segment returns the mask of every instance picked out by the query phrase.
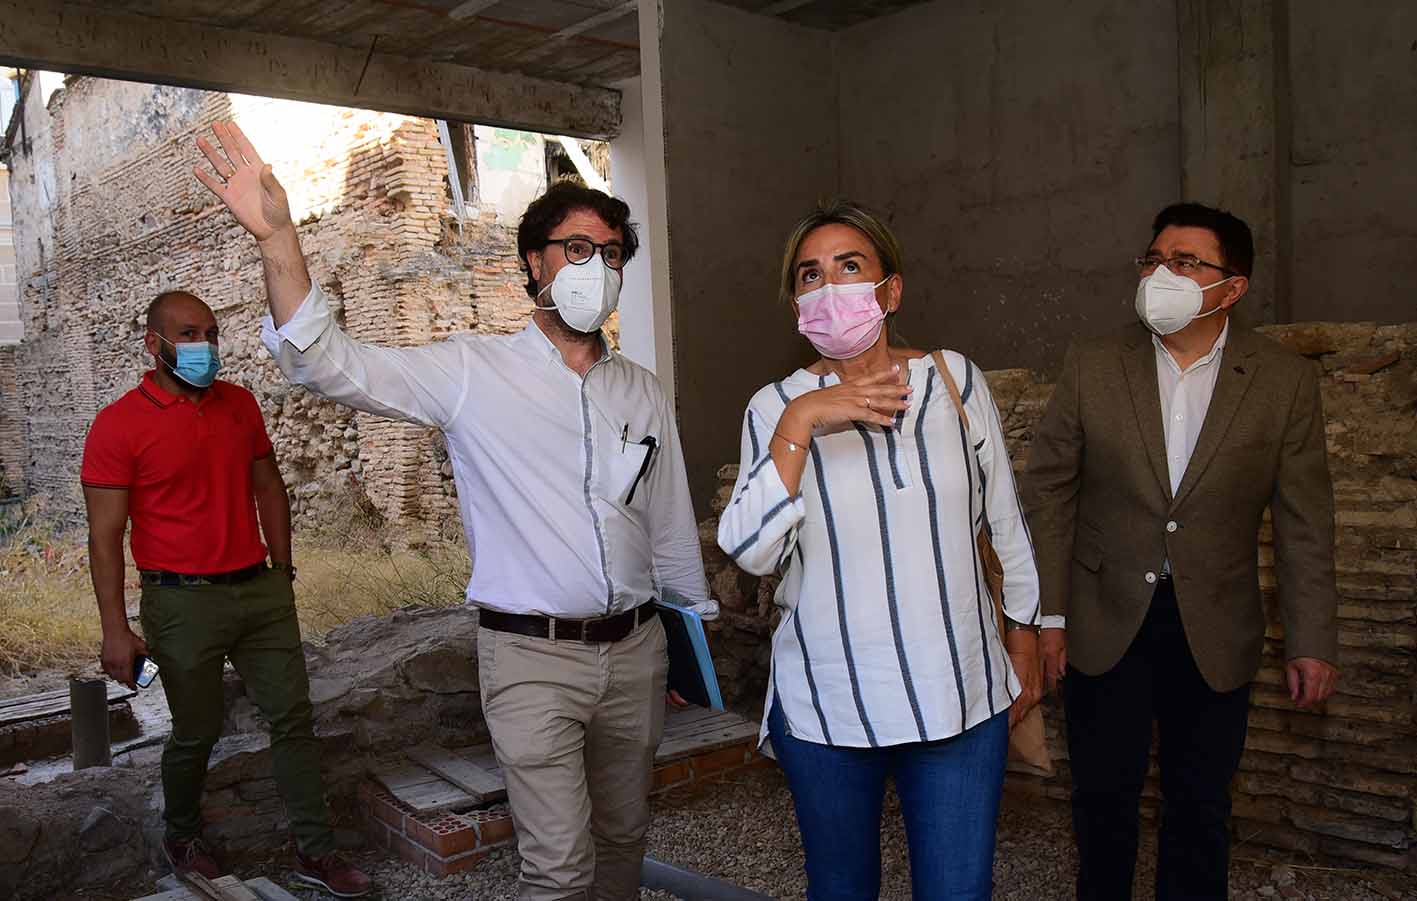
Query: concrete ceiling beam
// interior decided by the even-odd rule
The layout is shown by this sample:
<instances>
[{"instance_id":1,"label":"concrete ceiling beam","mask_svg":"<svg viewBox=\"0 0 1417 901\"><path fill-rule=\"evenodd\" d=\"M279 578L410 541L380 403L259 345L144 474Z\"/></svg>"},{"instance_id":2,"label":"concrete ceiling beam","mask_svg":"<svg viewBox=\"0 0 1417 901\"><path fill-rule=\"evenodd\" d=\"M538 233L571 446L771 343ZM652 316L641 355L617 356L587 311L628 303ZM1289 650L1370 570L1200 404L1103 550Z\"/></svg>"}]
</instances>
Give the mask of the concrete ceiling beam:
<instances>
[{"instance_id":1,"label":"concrete ceiling beam","mask_svg":"<svg viewBox=\"0 0 1417 901\"><path fill-rule=\"evenodd\" d=\"M351 48L308 39L179 22L61 2L0 0L0 65L4 65L276 97L604 140L617 136L621 123L619 90L580 85L378 52L377 47Z\"/></svg>"}]
</instances>

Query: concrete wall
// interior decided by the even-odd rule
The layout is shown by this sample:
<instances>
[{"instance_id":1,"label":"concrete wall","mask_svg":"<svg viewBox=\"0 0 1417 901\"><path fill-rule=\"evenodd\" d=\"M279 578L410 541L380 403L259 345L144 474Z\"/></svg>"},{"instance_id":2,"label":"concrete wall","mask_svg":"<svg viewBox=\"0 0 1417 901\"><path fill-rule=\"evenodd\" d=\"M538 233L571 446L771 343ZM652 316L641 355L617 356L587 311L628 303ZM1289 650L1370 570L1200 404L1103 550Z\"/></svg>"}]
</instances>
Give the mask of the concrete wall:
<instances>
[{"instance_id":1,"label":"concrete wall","mask_svg":"<svg viewBox=\"0 0 1417 901\"><path fill-rule=\"evenodd\" d=\"M834 33L812 32L702 0L668 3L659 2L676 365L691 482L700 503L711 493L716 466L736 457L739 422L747 394L812 356L785 311L773 306L778 256L787 228L819 197L840 193L878 209L897 230L906 251L906 296L897 331L912 345L955 347L987 367L1055 367L1069 341L1129 321L1136 277L1129 260L1147 246L1151 218L1162 206L1185 198L1225 206L1250 222L1257 242L1257 275L1238 315L1250 324L1315 319L1396 323L1416 319L1411 286L1417 278L1417 175L1410 163L1417 136L1417 82L1411 77L1417 6L1396 1L1352 7L1271 0L1081 0L1063 14L1039 16L1037 3L935 0Z\"/></svg>"},{"instance_id":2,"label":"concrete wall","mask_svg":"<svg viewBox=\"0 0 1417 901\"><path fill-rule=\"evenodd\" d=\"M1292 189L1292 316L1296 319L1339 318L1349 321L1403 322L1417 320L1417 251L1417 169L1417 3L1389 2L1360 4L1294 3L1290 5L1289 65L1292 99L1292 150L1288 175Z\"/></svg>"},{"instance_id":3,"label":"concrete wall","mask_svg":"<svg viewBox=\"0 0 1417 901\"><path fill-rule=\"evenodd\" d=\"M807 360L789 310L776 301L780 251L789 227L820 198L835 193L837 180L837 94L832 58L833 35L787 24L701 0L674 0L661 3L664 123L677 398L685 455L697 499L707 499L715 467L737 455L741 416L753 391Z\"/></svg>"},{"instance_id":4,"label":"concrete wall","mask_svg":"<svg viewBox=\"0 0 1417 901\"><path fill-rule=\"evenodd\" d=\"M934 2L855 27L839 35L843 194L886 214L906 250L905 296L897 327L909 343L924 348L948 345L987 367L1051 367L1076 333L1094 333L1129 319L1136 275L1129 259L1144 250L1155 210L1176 198L1178 167L1175 34L1165 26L1175 21L1175 0L1089 0L1041 17L1036 2L1009 0L997 3Z\"/></svg>"}]
</instances>

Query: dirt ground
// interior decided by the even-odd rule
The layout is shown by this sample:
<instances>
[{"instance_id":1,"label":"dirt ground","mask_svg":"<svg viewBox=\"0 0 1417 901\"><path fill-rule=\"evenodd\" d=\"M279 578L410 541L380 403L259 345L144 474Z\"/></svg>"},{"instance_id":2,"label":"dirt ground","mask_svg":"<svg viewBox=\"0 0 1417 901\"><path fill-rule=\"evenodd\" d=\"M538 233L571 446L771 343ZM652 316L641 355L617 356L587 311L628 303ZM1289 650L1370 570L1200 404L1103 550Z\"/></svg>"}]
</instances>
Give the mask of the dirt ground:
<instances>
[{"instance_id":1,"label":"dirt ground","mask_svg":"<svg viewBox=\"0 0 1417 901\"><path fill-rule=\"evenodd\" d=\"M649 854L657 859L739 884L777 899L800 899L806 897L800 843L785 782L776 770L756 770L707 787L659 799L649 839ZM1417 901L1417 876L1295 858L1240 845L1233 850L1230 897L1239 901ZM1066 809L1061 805L1038 807L1009 800L1001 814L995 865L995 900L1000 901L1064 901L1071 898L1076 861ZM441 880L421 874L402 862L366 851L356 856L381 886L375 897L392 901L510 901L516 897L517 855L510 850L494 855L473 872ZM882 833L882 900L906 901L910 898L908 862L898 805L892 797L887 804ZM288 856L279 855L237 862L234 870L247 878L263 874L305 901L326 897L290 883ZM1155 868L1155 833L1147 826L1139 859L1135 899L1145 901L1154 897L1150 884ZM69 897L126 901L151 890L151 881ZM641 900L673 897L644 890Z\"/></svg>"}]
</instances>

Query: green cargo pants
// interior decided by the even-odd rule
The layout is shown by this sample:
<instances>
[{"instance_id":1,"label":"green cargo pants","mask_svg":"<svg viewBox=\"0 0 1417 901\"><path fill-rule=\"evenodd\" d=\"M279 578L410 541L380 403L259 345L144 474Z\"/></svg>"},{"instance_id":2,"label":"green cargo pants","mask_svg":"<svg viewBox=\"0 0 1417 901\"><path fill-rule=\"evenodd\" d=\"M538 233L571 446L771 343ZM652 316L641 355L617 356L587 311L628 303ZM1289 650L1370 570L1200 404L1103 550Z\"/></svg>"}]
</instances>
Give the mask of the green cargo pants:
<instances>
[{"instance_id":1,"label":"green cargo pants","mask_svg":"<svg viewBox=\"0 0 1417 901\"><path fill-rule=\"evenodd\" d=\"M163 752L162 773L168 838L191 839L201 832L200 802L210 753L220 734L224 717L223 666L228 657L242 678L250 696L270 724L274 776L298 846L305 855L319 857L335 849L320 767L318 740L313 735L312 708L292 586L286 573L269 570L247 581L230 585L203 584L177 587L143 586L140 623L151 654L160 669L160 678L172 714L172 732Z\"/></svg>"}]
</instances>

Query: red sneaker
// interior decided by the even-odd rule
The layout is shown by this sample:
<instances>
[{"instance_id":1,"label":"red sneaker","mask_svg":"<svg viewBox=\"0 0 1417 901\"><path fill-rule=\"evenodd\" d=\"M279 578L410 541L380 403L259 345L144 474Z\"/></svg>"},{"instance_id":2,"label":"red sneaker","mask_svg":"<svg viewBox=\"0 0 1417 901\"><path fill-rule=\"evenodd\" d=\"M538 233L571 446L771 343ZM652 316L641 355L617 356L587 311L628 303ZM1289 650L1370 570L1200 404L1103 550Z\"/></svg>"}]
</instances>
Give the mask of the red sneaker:
<instances>
[{"instance_id":1,"label":"red sneaker","mask_svg":"<svg viewBox=\"0 0 1417 901\"><path fill-rule=\"evenodd\" d=\"M196 873L208 879L215 879L223 875L223 870L214 857L210 849L200 837L186 840L176 840L165 838L162 844L163 851L175 874L181 876L190 873Z\"/></svg>"},{"instance_id":2,"label":"red sneaker","mask_svg":"<svg viewBox=\"0 0 1417 901\"><path fill-rule=\"evenodd\" d=\"M358 869L339 851L334 851L319 858L312 858L297 852L297 866L295 878L305 883L319 887L340 898L350 898L361 897L370 891L372 884L368 876Z\"/></svg>"}]
</instances>

